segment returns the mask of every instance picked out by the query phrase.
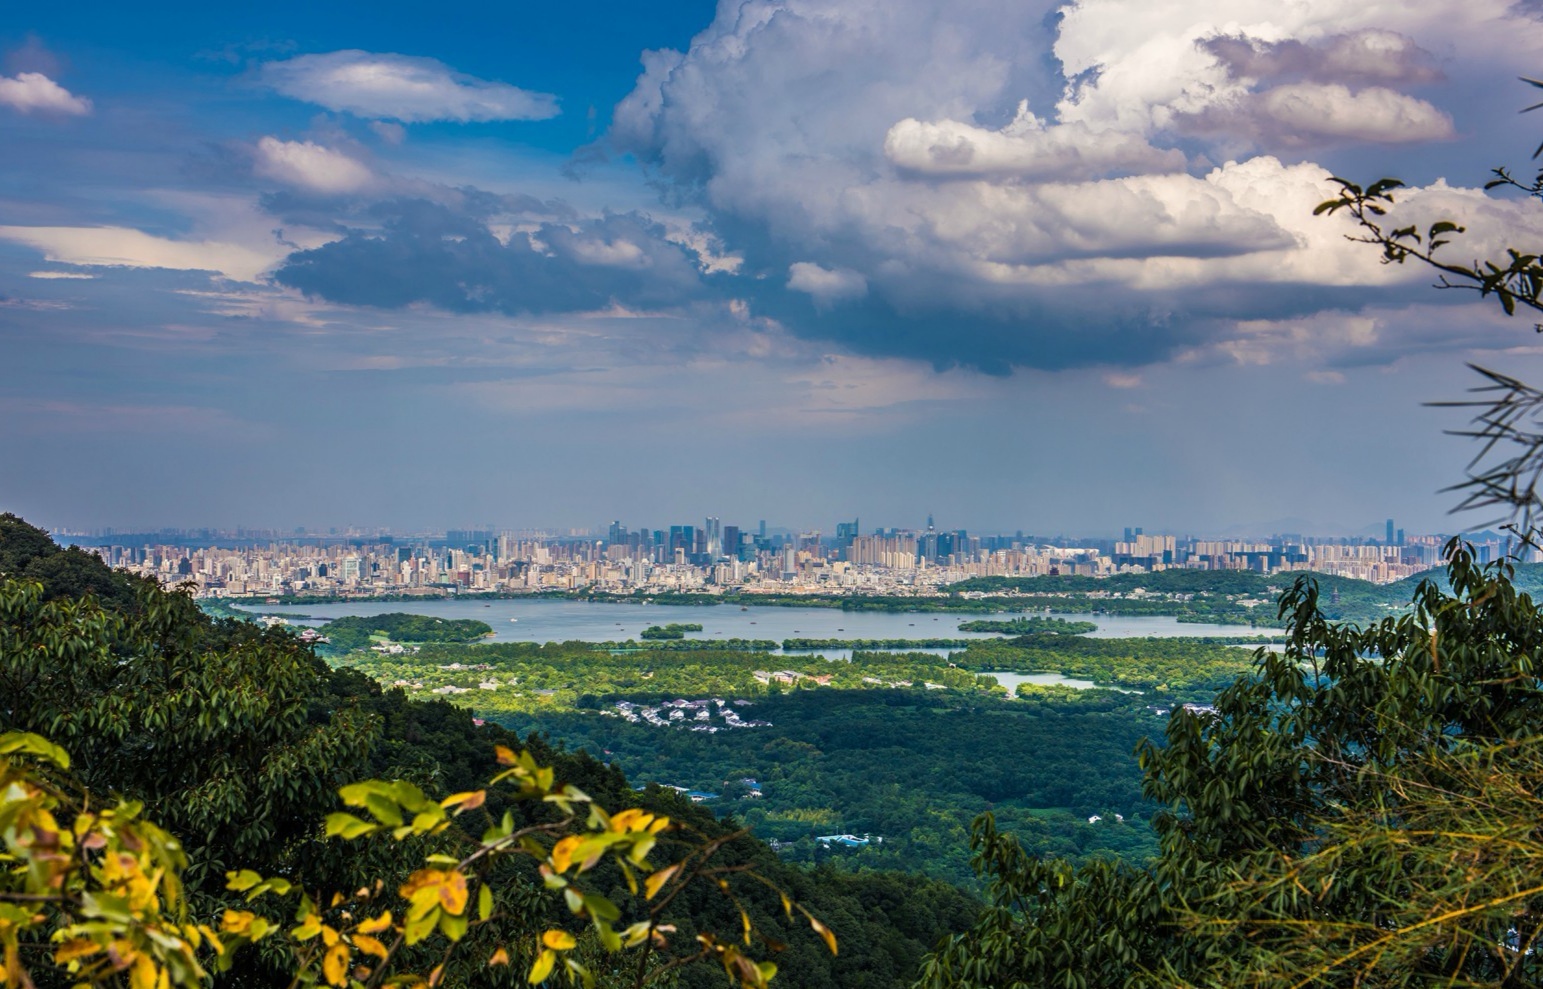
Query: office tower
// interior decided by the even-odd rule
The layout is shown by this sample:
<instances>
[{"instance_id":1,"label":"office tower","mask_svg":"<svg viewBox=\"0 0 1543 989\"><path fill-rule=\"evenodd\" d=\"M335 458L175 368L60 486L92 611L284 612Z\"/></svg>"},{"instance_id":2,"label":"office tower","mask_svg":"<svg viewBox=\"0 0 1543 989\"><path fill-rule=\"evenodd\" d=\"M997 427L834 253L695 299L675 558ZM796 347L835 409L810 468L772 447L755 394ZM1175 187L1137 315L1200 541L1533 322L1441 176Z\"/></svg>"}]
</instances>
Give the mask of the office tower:
<instances>
[{"instance_id":1,"label":"office tower","mask_svg":"<svg viewBox=\"0 0 1543 989\"><path fill-rule=\"evenodd\" d=\"M1394 519L1388 518L1385 524L1385 544L1390 545L1394 545L1395 533L1395 528Z\"/></svg>"},{"instance_id":2,"label":"office tower","mask_svg":"<svg viewBox=\"0 0 1543 989\"><path fill-rule=\"evenodd\" d=\"M758 538L763 541L767 538L767 525L765 519L759 520L758 534Z\"/></svg>"},{"instance_id":3,"label":"office tower","mask_svg":"<svg viewBox=\"0 0 1543 989\"><path fill-rule=\"evenodd\" d=\"M708 517L705 521L705 552L712 561L723 555L723 541L721 521L718 517Z\"/></svg>"},{"instance_id":4,"label":"office tower","mask_svg":"<svg viewBox=\"0 0 1543 989\"><path fill-rule=\"evenodd\" d=\"M722 555L735 559L739 558L742 539L739 526L729 525L722 528Z\"/></svg>"}]
</instances>

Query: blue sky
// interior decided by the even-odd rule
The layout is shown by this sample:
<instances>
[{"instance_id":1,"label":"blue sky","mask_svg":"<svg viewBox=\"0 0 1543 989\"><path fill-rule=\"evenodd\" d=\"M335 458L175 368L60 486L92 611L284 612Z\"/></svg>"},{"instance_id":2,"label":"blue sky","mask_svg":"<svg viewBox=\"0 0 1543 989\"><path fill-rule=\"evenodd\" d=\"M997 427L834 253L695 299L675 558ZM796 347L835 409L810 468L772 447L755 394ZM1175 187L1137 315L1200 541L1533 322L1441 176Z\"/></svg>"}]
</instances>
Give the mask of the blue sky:
<instances>
[{"instance_id":1,"label":"blue sky","mask_svg":"<svg viewBox=\"0 0 1543 989\"><path fill-rule=\"evenodd\" d=\"M1214 0L1014 2L727 0L663 5L156 5L153 11L92 4L29 11L0 30L0 503L46 525L587 525L717 516L823 529L856 514L872 525L942 524L980 529L1108 534L1126 525L1195 532L1356 529L1392 514L1412 529L1440 529L1468 449L1441 433L1461 422L1420 403L1462 395L1468 360L1540 378L1531 330L1345 239L1343 223L1310 216L1335 174L1408 180L1401 219L1461 219L1474 257L1543 234L1534 206L1479 191L1493 165L1526 166L1538 129L1517 115L1543 44L1534 8L1493 0L1404 4Z\"/></svg>"}]
</instances>

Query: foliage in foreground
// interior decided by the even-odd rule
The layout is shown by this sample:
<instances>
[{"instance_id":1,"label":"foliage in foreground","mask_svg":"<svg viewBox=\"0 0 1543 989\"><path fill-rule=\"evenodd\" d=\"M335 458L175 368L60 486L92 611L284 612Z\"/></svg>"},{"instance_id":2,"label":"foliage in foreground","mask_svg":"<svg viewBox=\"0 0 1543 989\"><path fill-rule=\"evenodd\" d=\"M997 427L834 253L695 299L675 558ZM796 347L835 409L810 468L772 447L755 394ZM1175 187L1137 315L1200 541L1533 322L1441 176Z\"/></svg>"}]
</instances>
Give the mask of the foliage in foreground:
<instances>
[{"instance_id":1,"label":"foliage in foreground","mask_svg":"<svg viewBox=\"0 0 1543 989\"><path fill-rule=\"evenodd\" d=\"M547 890L557 892L606 954L638 948L633 983L641 985L690 962L714 958L739 985L764 989L777 967L750 954L755 925L740 907L742 941L698 932L688 951L677 952L666 910L692 882L705 881L731 898L730 876L769 882L752 870L713 861L729 839L687 842L684 853L657 867L648 857L673 831L671 819L633 807L612 815L525 753L500 748L498 762L507 767L491 783L511 783L515 800L549 805L549 819L520 828L512 812L488 821L479 841L454 828L454 817L485 807L488 790L463 792L435 802L407 781L367 781L342 788L343 802L368 813L370 821L342 811L327 816L326 835L352 841L385 834L398 842L458 835L460 840L418 842L429 853L392 895L381 878L356 890L313 894L287 879L245 870L227 872L227 887L253 903L265 898L281 899L294 924L247 909L224 909L216 930L189 912L180 880L189 863L179 841L145 817L141 803L120 801L102 810L68 775L69 755L35 733L9 732L0 736L0 858L8 867L0 880L0 977L7 986L32 986L36 969L63 968L75 985L111 985L126 977L132 989L202 986L210 968L229 971L242 947L265 939L280 942L295 985L374 987L384 985L439 986L459 946L490 968L527 963L529 983L542 983L556 969L588 988L597 980L578 952L579 938L562 926L549 927L531 940L501 924L511 889L506 860L532 859ZM620 870L634 903L633 923L623 925L623 911L592 882L604 862ZM780 892L784 912L800 911L834 954L835 935L808 910Z\"/></svg>"},{"instance_id":2,"label":"foliage in foreground","mask_svg":"<svg viewBox=\"0 0 1543 989\"><path fill-rule=\"evenodd\" d=\"M1524 986L1543 981L1543 959L1537 954L1543 911L1538 865L1543 859L1543 755L1537 733L1543 714L1538 678L1543 612L1512 585L1509 563L1482 568L1455 545L1449 562L1450 594L1431 581L1421 584L1408 615L1363 628L1330 625L1319 611L1316 585L1303 579L1280 602L1289 633L1285 654L1258 653L1255 673L1219 694L1213 713L1176 712L1168 724L1166 746L1143 746L1146 794L1168 808L1156 821L1163 851L1149 872L1100 862L1079 869L1029 857L985 815L972 835L976 867L989 884L990 905L976 925L928 958L920 985L928 989L1016 985L1127 986Z\"/></svg>"}]
</instances>

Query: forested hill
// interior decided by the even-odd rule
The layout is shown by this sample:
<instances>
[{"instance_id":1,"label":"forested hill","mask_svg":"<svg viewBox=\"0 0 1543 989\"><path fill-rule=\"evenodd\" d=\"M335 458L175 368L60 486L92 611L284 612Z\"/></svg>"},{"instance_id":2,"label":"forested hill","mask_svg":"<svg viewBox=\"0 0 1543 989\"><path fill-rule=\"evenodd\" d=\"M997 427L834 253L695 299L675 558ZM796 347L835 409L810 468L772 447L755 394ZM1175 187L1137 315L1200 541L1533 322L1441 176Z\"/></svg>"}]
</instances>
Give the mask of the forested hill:
<instances>
[{"instance_id":1,"label":"forested hill","mask_svg":"<svg viewBox=\"0 0 1543 989\"><path fill-rule=\"evenodd\" d=\"M1103 578L1075 575L975 578L949 585L949 592L994 595L1010 593L1024 596L1024 607L1045 607L1062 611L1096 610L1116 614L1174 615L1198 621L1276 623L1276 600L1301 576L1318 583L1321 609L1329 619L1366 623L1404 610L1418 585L1429 578L1445 591L1450 591L1444 567L1424 574L1386 585L1321 573L1284 573L1267 576L1247 571L1215 571L1176 569L1147 573L1125 573ZM1543 589L1543 563L1517 566L1514 587L1534 597Z\"/></svg>"},{"instance_id":2,"label":"forested hill","mask_svg":"<svg viewBox=\"0 0 1543 989\"><path fill-rule=\"evenodd\" d=\"M444 702L413 700L350 669L332 669L287 629L207 616L186 596L114 573L88 553L59 549L44 533L12 515L0 516L0 729L44 733L71 755L70 773L96 795L118 794L144 802L146 815L180 837L191 861L185 877L189 902L198 920L215 925L225 909L251 909L243 897L226 889L225 872L236 867L289 878L308 888L353 890L379 879L395 890L423 860L400 843L326 841L319 826L324 815L339 808L338 786L370 777L411 780L433 799L477 788L499 771L493 747L526 748L557 775L613 809L636 805L685 823L709 839L731 834L734 826L658 787L635 793L622 774L583 754L559 751L540 736L520 737ZM751 884L736 891L759 931L787 947L777 953L778 985L790 987L900 987L913 981L918 961L941 937L967 928L976 912L975 900L950 885L892 872L843 875L788 865L758 839L740 836L724 852L767 877L838 932L841 952L834 958L806 924L785 919L776 890ZM534 943L543 928L578 922L551 907L533 871L508 875L508 903L524 905L495 919L508 943ZM677 901L685 929L739 931L739 915L726 898L704 896ZM287 986L290 977L272 954L253 953L214 980L219 986ZM444 985L522 985L524 972L483 968L480 959L445 971ZM682 986L720 986L723 970L699 962L676 972ZM489 812L538 813L488 791Z\"/></svg>"}]
</instances>

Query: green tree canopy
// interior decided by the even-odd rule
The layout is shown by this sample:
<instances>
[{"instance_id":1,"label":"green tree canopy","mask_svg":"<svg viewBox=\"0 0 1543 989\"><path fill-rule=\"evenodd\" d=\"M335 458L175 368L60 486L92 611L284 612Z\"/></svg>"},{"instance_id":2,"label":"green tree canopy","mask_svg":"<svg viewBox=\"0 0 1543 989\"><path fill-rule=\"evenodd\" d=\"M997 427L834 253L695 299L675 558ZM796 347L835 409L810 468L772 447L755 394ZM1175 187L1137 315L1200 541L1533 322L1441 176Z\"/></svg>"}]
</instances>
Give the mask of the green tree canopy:
<instances>
[{"instance_id":1,"label":"green tree canopy","mask_svg":"<svg viewBox=\"0 0 1543 989\"><path fill-rule=\"evenodd\" d=\"M951 940L924 965L923 987L1203 985L1535 985L1543 975L1543 963L1533 951L1543 923L1543 892L1537 886L1538 792L1502 803L1518 779L1537 779L1543 611L1511 585L1509 563L1480 568L1464 549L1453 547L1449 568L1452 591L1422 582L1407 615L1363 628L1329 624L1318 609L1317 585L1304 578L1280 601L1290 636L1284 653L1258 652L1255 671L1219 694L1213 711L1177 711L1167 725L1165 745L1142 745L1146 794L1167 808L1156 821L1162 852L1149 870L1100 862L1078 870L1028 857L985 816L972 835L976 867L989 885L990 905L971 932ZM1424 847L1449 852L1463 845L1450 828L1456 809L1481 805L1491 810L1468 824L1476 844L1485 834L1511 838L1533 851L1508 855L1492 841L1485 860L1462 872L1463 858L1410 852ZM1533 775L1503 775L1530 755ZM1433 882L1442 871L1461 881Z\"/></svg>"}]
</instances>

